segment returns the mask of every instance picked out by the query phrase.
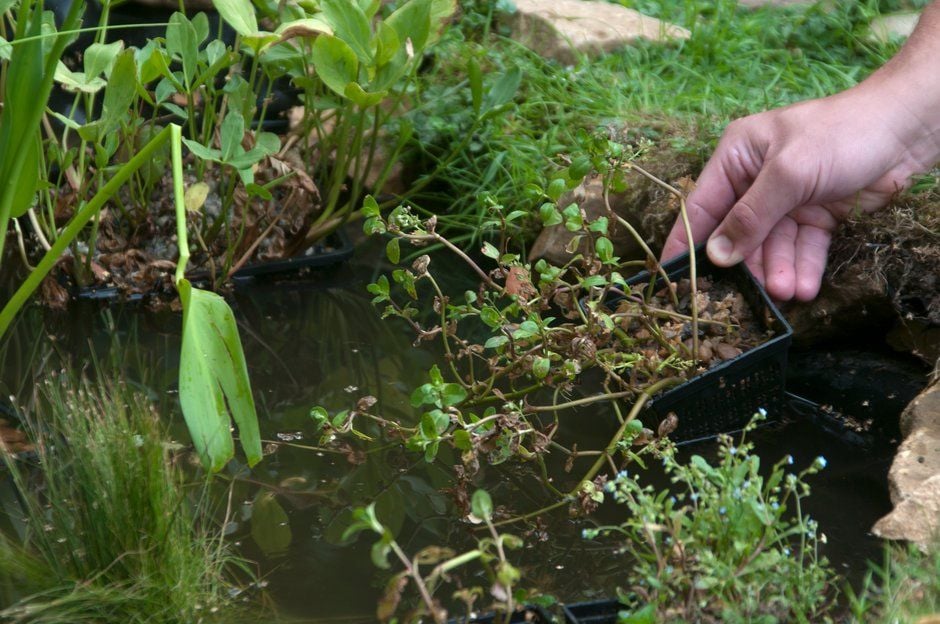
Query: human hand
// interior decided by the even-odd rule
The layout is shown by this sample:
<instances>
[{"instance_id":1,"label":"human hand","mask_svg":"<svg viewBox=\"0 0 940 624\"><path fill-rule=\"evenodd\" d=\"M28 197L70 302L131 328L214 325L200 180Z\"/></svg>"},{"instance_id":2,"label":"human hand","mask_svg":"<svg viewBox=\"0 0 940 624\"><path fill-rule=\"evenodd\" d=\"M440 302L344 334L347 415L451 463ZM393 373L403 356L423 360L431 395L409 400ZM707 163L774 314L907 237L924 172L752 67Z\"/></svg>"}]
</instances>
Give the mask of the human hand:
<instances>
[{"instance_id":1,"label":"human hand","mask_svg":"<svg viewBox=\"0 0 940 624\"><path fill-rule=\"evenodd\" d=\"M694 241L708 237L707 252L714 264L727 267L743 260L776 300L812 300L819 291L832 232L840 221L853 211L868 212L884 206L893 194L908 185L911 174L928 170L940 154L940 147L929 133L916 134L918 124L912 123L910 111L873 90L857 88L832 97L805 102L740 119L729 125L686 204ZM663 248L664 260L687 249L686 230L678 219Z\"/></svg>"}]
</instances>

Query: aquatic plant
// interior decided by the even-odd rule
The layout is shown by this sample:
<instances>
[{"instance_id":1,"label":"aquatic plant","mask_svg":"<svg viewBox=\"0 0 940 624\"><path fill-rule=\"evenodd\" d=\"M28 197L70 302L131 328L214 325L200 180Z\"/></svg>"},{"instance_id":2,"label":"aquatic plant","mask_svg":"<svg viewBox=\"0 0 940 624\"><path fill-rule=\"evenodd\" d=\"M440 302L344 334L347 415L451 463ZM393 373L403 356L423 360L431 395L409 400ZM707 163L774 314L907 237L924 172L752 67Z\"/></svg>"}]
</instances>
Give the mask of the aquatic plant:
<instances>
[{"instance_id":1,"label":"aquatic plant","mask_svg":"<svg viewBox=\"0 0 940 624\"><path fill-rule=\"evenodd\" d=\"M658 446L663 468L673 485L666 490L641 485L642 478L622 472L603 485L604 499L610 498L625 507L626 517L620 524L584 529L585 539L616 539L624 556L624 583L618 593L624 609L620 620L631 622L677 621L702 622L819 622L834 604L836 575L826 559L818 555L818 543L826 541L816 522L803 513L801 503L811 492L805 478L826 467L822 456L797 474L788 470L794 459L787 455L764 473L746 435L761 420L758 414L736 442L731 436L719 436L717 461L710 463L697 454L681 460L674 446L665 443Z\"/></svg>"},{"instance_id":2,"label":"aquatic plant","mask_svg":"<svg viewBox=\"0 0 940 624\"><path fill-rule=\"evenodd\" d=\"M4 498L3 510L12 529L0 534L0 573L3 606L0 617L9 622L149 622L228 622L238 618L233 609L249 610L239 597L253 579L250 566L234 554L222 531L229 510L212 497L206 480L188 481L195 476L184 472L178 445L169 444L165 428L146 396L120 381L96 381L64 373L51 376L37 387L23 415L36 455L14 456L5 449L4 458L14 496Z\"/></svg>"}]
</instances>

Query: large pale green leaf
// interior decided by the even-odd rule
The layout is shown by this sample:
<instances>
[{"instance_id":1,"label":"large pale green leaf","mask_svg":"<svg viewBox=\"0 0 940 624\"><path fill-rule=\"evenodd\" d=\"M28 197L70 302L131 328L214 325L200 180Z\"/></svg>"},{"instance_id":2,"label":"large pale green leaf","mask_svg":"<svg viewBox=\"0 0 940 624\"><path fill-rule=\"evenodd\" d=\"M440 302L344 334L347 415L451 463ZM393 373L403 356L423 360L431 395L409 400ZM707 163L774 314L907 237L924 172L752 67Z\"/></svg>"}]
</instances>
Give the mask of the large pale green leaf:
<instances>
[{"instance_id":1,"label":"large pale green leaf","mask_svg":"<svg viewBox=\"0 0 940 624\"><path fill-rule=\"evenodd\" d=\"M241 36L248 36L258 33L258 24L254 8L250 0L213 0L213 5L225 21Z\"/></svg>"},{"instance_id":2,"label":"large pale green leaf","mask_svg":"<svg viewBox=\"0 0 940 624\"><path fill-rule=\"evenodd\" d=\"M73 72L63 63L59 62L54 73L54 79L67 91L91 94L97 93L105 87L107 83L103 78L96 76L91 76L83 72Z\"/></svg>"},{"instance_id":3,"label":"large pale green leaf","mask_svg":"<svg viewBox=\"0 0 940 624\"><path fill-rule=\"evenodd\" d=\"M214 293L193 288L187 280L181 279L177 285L183 309L183 333L179 379L179 395L184 416L197 451L207 469L218 472L234 454L230 423L230 418L237 424L242 447L250 466L256 464L262 457L259 429L244 356L233 313L223 298Z\"/></svg>"},{"instance_id":4,"label":"large pale green leaf","mask_svg":"<svg viewBox=\"0 0 940 624\"><path fill-rule=\"evenodd\" d=\"M367 92L357 82L350 82L346 87L344 91L344 95L358 105L364 108L373 106L379 103L384 99L388 92L385 90L374 92Z\"/></svg>"},{"instance_id":5,"label":"large pale green leaf","mask_svg":"<svg viewBox=\"0 0 940 624\"><path fill-rule=\"evenodd\" d=\"M333 36L321 35L315 40L310 52L310 57L319 76L326 85L337 94L345 96L346 85L357 80L358 66L358 59L353 50L343 41Z\"/></svg>"},{"instance_id":6,"label":"large pale green leaf","mask_svg":"<svg viewBox=\"0 0 940 624\"><path fill-rule=\"evenodd\" d=\"M368 19L357 3L349 0L321 0L320 5L324 19L333 29L334 35L348 44L362 63L369 64L372 60L371 32Z\"/></svg>"}]
</instances>

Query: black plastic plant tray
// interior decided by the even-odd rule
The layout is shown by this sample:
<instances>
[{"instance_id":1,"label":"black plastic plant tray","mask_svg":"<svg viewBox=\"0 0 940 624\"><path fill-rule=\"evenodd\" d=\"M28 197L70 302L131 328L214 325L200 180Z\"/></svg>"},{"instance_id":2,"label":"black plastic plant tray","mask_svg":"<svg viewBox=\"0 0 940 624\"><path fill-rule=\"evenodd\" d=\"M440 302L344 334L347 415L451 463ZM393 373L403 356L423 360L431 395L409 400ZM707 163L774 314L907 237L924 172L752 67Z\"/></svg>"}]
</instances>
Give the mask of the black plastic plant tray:
<instances>
[{"instance_id":1,"label":"black plastic plant tray","mask_svg":"<svg viewBox=\"0 0 940 624\"><path fill-rule=\"evenodd\" d=\"M544 609L538 606L530 605L521 610L515 611L511 616L509 620L509 624L523 624L527 623L540 624L550 624L556 620ZM495 614L489 613L474 616L470 618L464 617L459 617L448 620L448 624L494 624L505 622L504 616L498 617Z\"/></svg>"},{"instance_id":2,"label":"black plastic plant tray","mask_svg":"<svg viewBox=\"0 0 940 624\"><path fill-rule=\"evenodd\" d=\"M648 427L650 418L660 421L671 411L678 415L678 425L670 437L673 441L687 442L741 430L759 409L765 409L772 418L785 403L785 378L788 350L792 340L792 330L763 288L743 263L729 268L717 267L709 261L703 245L696 249L697 276L729 282L741 293L757 319L765 323L765 329L773 330L773 337L756 347L718 365L680 385L655 396L648 404L641 418ZM663 269L673 282L689 275L690 262L688 253L663 263ZM628 280L628 285L635 286L649 283L651 276L649 272L643 272ZM665 286L660 276L653 287L658 290Z\"/></svg>"},{"instance_id":3,"label":"black plastic plant tray","mask_svg":"<svg viewBox=\"0 0 940 624\"><path fill-rule=\"evenodd\" d=\"M563 605L563 611L566 624L613 624L617 622L619 611L625 607L617 600L609 599Z\"/></svg>"},{"instance_id":4,"label":"black plastic plant tray","mask_svg":"<svg viewBox=\"0 0 940 624\"><path fill-rule=\"evenodd\" d=\"M246 265L234 273L233 278L242 278L262 276L283 273L297 272L305 268L322 268L343 262L351 258L355 247L346 233L342 229L338 229L320 242L314 244L299 255L287 259Z\"/></svg>"}]
</instances>

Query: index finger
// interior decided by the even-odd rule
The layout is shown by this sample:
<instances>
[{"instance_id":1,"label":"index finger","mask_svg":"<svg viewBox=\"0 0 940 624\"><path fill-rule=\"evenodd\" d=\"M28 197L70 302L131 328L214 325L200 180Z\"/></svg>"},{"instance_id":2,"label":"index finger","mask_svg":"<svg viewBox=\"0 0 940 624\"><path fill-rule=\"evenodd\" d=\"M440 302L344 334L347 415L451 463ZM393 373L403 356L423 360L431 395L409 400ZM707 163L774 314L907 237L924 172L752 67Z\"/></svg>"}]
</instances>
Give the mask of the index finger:
<instances>
[{"instance_id":1,"label":"index finger","mask_svg":"<svg viewBox=\"0 0 940 624\"><path fill-rule=\"evenodd\" d=\"M699 243L707 239L735 203L737 195L734 183L731 177L727 174L720 147L704 168L697 182L696 188L689 194L686 205L693 241ZM677 219L664 245L661 258L664 261L681 254L689 248L685 227L680 215Z\"/></svg>"}]
</instances>

